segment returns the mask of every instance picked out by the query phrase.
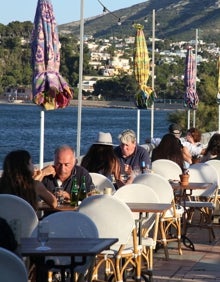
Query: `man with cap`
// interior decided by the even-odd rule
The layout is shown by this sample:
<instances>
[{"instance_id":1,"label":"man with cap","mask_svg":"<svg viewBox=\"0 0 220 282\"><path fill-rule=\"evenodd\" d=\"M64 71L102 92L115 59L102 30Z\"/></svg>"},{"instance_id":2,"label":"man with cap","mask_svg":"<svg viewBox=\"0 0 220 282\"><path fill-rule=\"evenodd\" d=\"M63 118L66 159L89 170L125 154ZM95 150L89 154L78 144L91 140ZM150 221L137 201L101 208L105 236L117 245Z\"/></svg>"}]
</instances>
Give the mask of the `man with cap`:
<instances>
[{"instance_id":1,"label":"man with cap","mask_svg":"<svg viewBox=\"0 0 220 282\"><path fill-rule=\"evenodd\" d=\"M173 134L175 137L179 139L182 145L182 150L183 156L185 163L185 167L188 168L191 163L192 165L192 157L188 148L182 143L180 138L182 133L182 129L181 126L175 123L171 124L170 123L169 129L169 133Z\"/></svg>"}]
</instances>

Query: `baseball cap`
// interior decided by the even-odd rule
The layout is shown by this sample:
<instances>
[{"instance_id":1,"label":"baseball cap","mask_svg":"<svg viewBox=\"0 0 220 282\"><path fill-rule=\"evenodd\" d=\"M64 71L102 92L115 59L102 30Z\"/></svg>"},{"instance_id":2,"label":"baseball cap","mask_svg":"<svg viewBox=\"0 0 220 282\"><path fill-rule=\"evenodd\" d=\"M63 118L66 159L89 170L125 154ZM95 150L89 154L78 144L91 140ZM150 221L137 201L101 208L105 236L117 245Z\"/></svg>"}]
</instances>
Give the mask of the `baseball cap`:
<instances>
[{"instance_id":1,"label":"baseball cap","mask_svg":"<svg viewBox=\"0 0 220 282\"><path fill-rule=\"evenodd\" d=\"M169 128L169 132L173 134L181 134L182 133L182 129L181 126L175 123L174 123L170 125Z\"/></svg>"}]
</instances>

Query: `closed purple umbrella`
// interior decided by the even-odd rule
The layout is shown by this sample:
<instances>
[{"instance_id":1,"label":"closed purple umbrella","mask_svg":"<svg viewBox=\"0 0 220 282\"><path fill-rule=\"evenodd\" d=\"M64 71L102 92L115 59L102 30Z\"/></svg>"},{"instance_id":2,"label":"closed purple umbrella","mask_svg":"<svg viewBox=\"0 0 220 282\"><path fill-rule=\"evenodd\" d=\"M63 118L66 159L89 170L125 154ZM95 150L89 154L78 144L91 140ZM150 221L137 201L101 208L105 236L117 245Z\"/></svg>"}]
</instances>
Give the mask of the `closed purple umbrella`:
<instances>
[{"instance_id":1,"label":"closed purple umbrella","mask_svg":"<svg viewBox=\"0 0 220 282\"><path fill-rule=\"evenodd\" d=\"M45 110L50 110L59 108L63 108L69 105L70 100L72 97L72 91L63 77L59 74L60 60L60 44L58 35L58 31L52 5L50 0L38 0L33 29L31 46L32 54L33 82L32 80L33 99L36 104L42 106Z\"/></svg>"},{"instance_id":2,"label":"closed purple umbrella","mask_svg":"<svg viewBox=\"0 0 220 282\"><path fill-rule=\"evenodd\" d=\"M190 109L196 110L198 106L199 99L197 94L196 91L196 63L194 54L192 53L192 49L190 46L187 51L185 69L185 74L184 78L185 84L185 93L184 100L185 106L189 108Z\"/></svg>"},{"instance_id":3,"label":"closed purple umbrella","mask_svg":"<svg viewBox=\"0 0 220 282\"><path fill-rule=\"evenodd\" d=\"M60 60L60 44L58 35L58 31L52 5L50 0L38 0L34 22L34 26L32 34L31 46L32 56L32 61L33 77L32 82L33 102L42 107L41 116L40 141L40 168L43 168L44 158L44 110L52 110L60 108L64 108L68 106L73 95L72 91L63 77L59 74Z\"/></svg>"}]
</instances>

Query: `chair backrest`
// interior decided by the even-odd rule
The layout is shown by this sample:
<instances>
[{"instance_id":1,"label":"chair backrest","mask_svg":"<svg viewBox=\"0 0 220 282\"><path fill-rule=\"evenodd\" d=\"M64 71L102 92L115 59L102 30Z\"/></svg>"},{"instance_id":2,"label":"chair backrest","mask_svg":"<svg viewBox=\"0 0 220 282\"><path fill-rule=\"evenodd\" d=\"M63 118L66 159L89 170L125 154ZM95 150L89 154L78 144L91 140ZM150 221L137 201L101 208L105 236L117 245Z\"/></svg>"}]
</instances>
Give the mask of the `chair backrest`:
<instances>
[{"instance_id":1,"label":"chair backrest","mask_svg":"<svg viewBox=\"0 0 220 282\"><path fill-rule=\"evenodd\" d=\"M218 178L219 178L218 180L220 181L220 164L220 160L212 159L209 160L205 162L205 163L214 167L216 170L218 174ZM219 185L218 185L220 189L220 182Z\"/></svg>"},{"instance_id":2,"label":"chair backrest","mask_svg":"<svg viewBox=\"0 0 220 282\"><path fill-rule=\"evenodd\" d=\"M135 226L135 223L132 212L126 204L115 197L107 195L94 195L83 200L79 207L79 212L85 214L91 218L95 223L97 227L100 237L107 238L118 238L118 242L114 245L122 244L126 244L130 238Z\"/></svg>"},{"instance_id":3,"label":"chair backrest","mask_svg":"<svg viewBox=\"0 0 220 282\"><path fill-rule=\"evenodd\" d=\"M159 199L157 195L152 188L146 185L137 183L131 183L133 184L129 184L125 185L116 191L113 196L123 201L128 203L131 202L142 203L146 202L151 203L158 203L159 201Z\"/></svg>"},{"instance_id":4,"label":"chair backrest","mask_svg":"<svg viewBox=\"0 0 220 282\"><path fill-rule=\"evenodd\" d=\"M207 183L211 183L216 184L216 187L218 187L219 183L219 177L216 168L209 163L195 163L197 164L192 164L189 168L189 181L192 182L203 183L203 182ZM199 189L197 190L193 190L192 192L192 196L205 196L209 194L209 192L212 193L211 191L212 189L210 191Z\"/></svg>"},{"instance_id":5,"label":"chair backrest","mask_svg":"<svg viewBox=\"0 0 220 282\"><path fill-rule=\"evenodd\" d=\"M10 221L15 220L19 220L21 224L21 237L30 237L31 234L35 227L37 226L38 222L38 218L36 213L32 206L26 201L23 199L17 196L9 194L0 194L0 216L5 219L6 219L10 225Z\"/></svg>"},{"instance_id":6,"label":"chair backrest","mask_svg":"<svg viewBox=\"0 0 220 282\"><path fill-rule=\"evenodd\" d=\"M0 247L0 280L6 282L15 282L13 281L20 282L28 282L28 276L25 265L24 264L22 260L18 256L13 253L12 252Z\"/></svg>"},{"instance_id":7,"label":"chair backrest","mask_svg":"<svg viewBox=\"0 0 220 282\"><path fill-rule=\"evenodd\" d=\"M85 238L97 238L98 236L98 231L96 226L94 222L87 216L78 212L68 211L63 211L61 212L57 212L49 215L42 219L42 221L47 220L49 221L49 231L50 229L49 237L70 238L84 237ZM37 236L37 227L36 227L32 234L33 238Z\"/></svg>"},{"instance_id":8,"label":"chair backrest","mask_svg":"<svg viewBox=\"0 0 220 282\"><path fill-rule=\"evenodd\" d=\"M143 202L150 203L156 203L160 202L159 198L152 188L144 184L132 183L133 184L128 184L122 187L115 192L113 196L126 203L132 202L139 203L145 203ZM144 227L148 229L148 232L153 226L153 225L155 218L155 214L149 213L147 217L143 220L142 225ZM135 220L139 219L139 213L137 212L133 212L133 215Z\"/></svg>"},{"instance_id":9,"label":"chair backrest","mask_svg":"<svg viewBox=\"0 0 220 282\"><path fill-rule=\"evenodd\" d=\"M133 183L137 183L144 184L152 188L159 198L159 201L162 203L171 203L174 198L173 188L172 187L167 179L160 175L155 173L147 173L145 174L141 174L135 177Z\"/></svg>"},{"instance_id":10,"label":"chair backrest","mask_svg":"<svg viewBox=\"0 0 220 282\"><path fill-rule=\"evenodd\" d=\"M101 174L97 173L89 173L92 179L92 181L96 187L96 188L102 195L104 192L104 188L112 188L112 192L114 193L115 192L115 188L112 182L105 176Z\"/></svg>"},{"instance_id":11,"label":"chair backrest","mask_svg":"<svg viewBox=\"0 0 220 282\"><path fill-rule=\"evenodd\" d=\"M159 159L152 162L152 171L164 177L169 180L179 180L179 175L182 174L182 171L179 165L173 161L166 159Z\"/></svg>"}]
</instances>

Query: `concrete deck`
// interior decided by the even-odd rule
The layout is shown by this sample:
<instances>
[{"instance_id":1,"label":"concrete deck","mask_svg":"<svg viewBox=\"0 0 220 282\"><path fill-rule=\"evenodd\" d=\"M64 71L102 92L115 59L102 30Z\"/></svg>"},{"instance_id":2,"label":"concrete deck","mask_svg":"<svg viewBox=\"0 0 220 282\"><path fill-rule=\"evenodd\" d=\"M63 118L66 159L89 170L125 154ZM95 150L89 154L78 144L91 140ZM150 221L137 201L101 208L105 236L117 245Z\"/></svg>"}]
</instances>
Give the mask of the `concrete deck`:
<instances>
[{"instance_id":1,"label":"concrete deck","mask_svg":"<svg viewBox=\"0 0 220 282\"><path fill-rule=\"evenodd\" d=\"M216 238L213 242L209 243L208 238L208 232L206 229L190 228L187 235L193 242L195 247L195 251L192 250L182 245L183 254L179 256L177 249L177 244L175 243L170 244L169 249L170 260L165 261L164 250L160 248L154 255L154 263L153 280L154 282L177 281L192 281L196 282L205 281L209 282L220 281L220 224L216 218L214 226L215 234Z\"/></svg>"}]
</instances>

